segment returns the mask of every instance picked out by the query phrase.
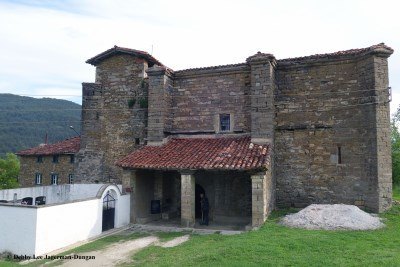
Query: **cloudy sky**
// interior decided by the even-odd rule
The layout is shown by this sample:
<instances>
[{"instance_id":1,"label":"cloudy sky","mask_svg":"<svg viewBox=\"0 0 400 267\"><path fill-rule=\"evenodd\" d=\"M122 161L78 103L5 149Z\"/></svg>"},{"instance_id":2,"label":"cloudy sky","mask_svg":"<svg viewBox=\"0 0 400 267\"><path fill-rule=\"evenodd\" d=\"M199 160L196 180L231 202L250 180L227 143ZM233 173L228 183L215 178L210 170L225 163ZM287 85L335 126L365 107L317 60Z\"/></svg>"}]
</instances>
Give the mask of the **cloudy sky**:
<instances>
[{"instance_id":1,"label":"cloudy sky","mask_svg":"<svg viewBox=\"0 0 400 267\"><path fill-rule=\"evenodd\" d=\"M389 59L390 82L393 92L392 112L400 103L400 34L399 1L339 0L322 1L318 0L274 0L220 1L216 0L182 1L171 0L167 1L79 0L54 1L24 0L6 1L0 0L0 93L10 93L38 97L44 96L71 100L80 103L81 82L94 82L94 67L84 63L87 59L115 45L133 48L147 51L166 65L175 70L187 68L244 62L247 57L259 51L273 53L277 59L366 47L382 42L394 48L395 52Z\"/></svg>"}]
</instances>

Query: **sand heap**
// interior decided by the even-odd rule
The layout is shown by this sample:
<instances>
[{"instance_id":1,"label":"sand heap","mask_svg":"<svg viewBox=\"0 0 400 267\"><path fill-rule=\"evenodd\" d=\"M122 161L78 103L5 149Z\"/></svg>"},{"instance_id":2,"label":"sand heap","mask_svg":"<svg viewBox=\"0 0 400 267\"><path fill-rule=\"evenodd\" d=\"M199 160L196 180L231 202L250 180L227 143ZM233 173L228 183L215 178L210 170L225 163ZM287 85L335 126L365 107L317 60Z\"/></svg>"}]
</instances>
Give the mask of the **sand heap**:
<instances>
[{"instance_id":1,"label":"sand heap","mask_svg":"<svg viewBox=\"0 0 400 267\"><path fill-rule=\"evenodd\" d=\"M286 215L281 221L282 224L287 226L296 228L313 229L338 230L371 230L380 228L384 226L379 217L372 215L361 210L357 207L353 205L336 204L332 205L320 204L313 204L294 214Z\"/></svg>"}]
</instances>

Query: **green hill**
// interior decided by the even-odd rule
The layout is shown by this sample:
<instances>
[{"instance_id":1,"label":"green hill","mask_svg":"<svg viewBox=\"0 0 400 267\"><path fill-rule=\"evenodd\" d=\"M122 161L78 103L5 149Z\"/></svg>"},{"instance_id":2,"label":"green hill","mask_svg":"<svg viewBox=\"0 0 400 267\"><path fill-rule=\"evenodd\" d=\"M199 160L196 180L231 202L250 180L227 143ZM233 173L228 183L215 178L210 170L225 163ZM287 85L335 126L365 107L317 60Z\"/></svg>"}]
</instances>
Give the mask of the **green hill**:
<instances>
[{"instance_id":1,"label":"green hill","mask_svg":"<svg viewBox=\"0 0 400 267\"><path fill-rule=\"evenodd\" d=\"M15 152L19 150L36 146L45 141L46 133L48 137L48 144L78 135L68 127L71 125L75 128L77 132L80 132L81 106L75 103L65 100L46 98L40 99L9 94L0 94L0 157L8 152Z\"/></svg>"}]
</instances>

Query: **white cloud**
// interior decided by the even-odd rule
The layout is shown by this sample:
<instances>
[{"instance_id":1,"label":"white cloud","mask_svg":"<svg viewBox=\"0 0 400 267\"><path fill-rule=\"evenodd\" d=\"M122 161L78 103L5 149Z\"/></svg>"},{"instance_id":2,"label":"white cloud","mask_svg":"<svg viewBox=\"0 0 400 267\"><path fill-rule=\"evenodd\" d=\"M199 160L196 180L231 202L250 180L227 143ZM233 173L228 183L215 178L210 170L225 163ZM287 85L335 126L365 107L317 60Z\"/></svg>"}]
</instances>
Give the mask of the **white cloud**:
<instances>
[{"instance_id":1,"label":"white cloud","mask_svg":"<svg viewBox=\"0 0 400 267\"><path fill-rule=\"evenodd\" d=\"M50 91L57 95L64 94L65 90L80 94L82 82L94 82L94 67L83 63L89 58L115 45L150 51L153 45L153 55L171 68L176 69L242 62L249 56L259 51L272 53L278 58L301 56L369 46L384 41L395 49L400 49L400 25L397 12L399 8L398 1L380 1L378 5L373 1L319 1L315 0L297 1L293 0L279 1L170 1L73 0L69 1L18 1L26 4L15 4L11 2L0 2L0 37L2 35L0 59L0 92L26 93L27 89L32 94L44 92L42 88L54 88ZM389 61L390 71L390 81L393 91L393 104L400 96L400 77L395 74L400 72L400 53L395 52Z\"/></svg>"}]
</instances>

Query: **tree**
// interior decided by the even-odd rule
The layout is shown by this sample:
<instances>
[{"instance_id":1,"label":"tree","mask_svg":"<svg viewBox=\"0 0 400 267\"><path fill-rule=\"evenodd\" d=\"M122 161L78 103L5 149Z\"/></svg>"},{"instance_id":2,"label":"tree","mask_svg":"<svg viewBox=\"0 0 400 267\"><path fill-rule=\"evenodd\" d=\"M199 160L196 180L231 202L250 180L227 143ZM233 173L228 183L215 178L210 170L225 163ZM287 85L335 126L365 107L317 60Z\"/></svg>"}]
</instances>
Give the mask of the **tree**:
<instances>
[{"instance_id":1,"label":"tree","mask_svg":"<svg viewBox=\"0 0 400 267\"><path fill-rule=\"evenodd\" d=\"M391 126L391 132L392 154L392 175L393 183L396 184L400 184L400 134L399 130L398 125L400 121L400 106L399 108L394 115L392 119Z\"/></svg>"},{"instance_id":2,"label":"tree","mask_svg":"<svg viewBox=\"0 0 400 267\"><path fill-rule=\"evenodd\" d=\"M15 188L19 186L17 179L18 179L19 172L20 168L20 164L18 159L16 155L11 153L7 153L5 157L0 158L0 189L6 189Z\"/></svg>"}]
</instances>

